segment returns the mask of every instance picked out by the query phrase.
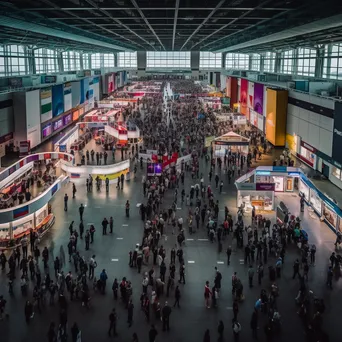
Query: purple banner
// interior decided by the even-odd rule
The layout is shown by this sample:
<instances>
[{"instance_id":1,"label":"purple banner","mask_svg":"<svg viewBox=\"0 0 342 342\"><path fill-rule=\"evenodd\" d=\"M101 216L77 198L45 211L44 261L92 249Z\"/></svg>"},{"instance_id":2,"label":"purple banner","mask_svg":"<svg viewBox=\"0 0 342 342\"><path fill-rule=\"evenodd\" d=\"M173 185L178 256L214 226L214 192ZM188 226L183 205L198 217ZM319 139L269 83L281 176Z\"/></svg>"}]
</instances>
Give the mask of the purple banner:
<instances>
[{"instance_id":1,"label":"purple banner","mask_svg":"<svg viewBox=\"0 0 342 342\"><path fill-rule=\"evenodd\" d=\"M273 183L257 183L256 186L256 190L259 191L275 191L275 184Z\"/></svg>"},{"instance_id":2,"label":"purple banner","mask_svg":"<svg viewBox=\"0 0 342 342\"><path fill-rule=\"evenodd\" d=\"M262 115L263 115L263 102L264 92L264 88L263 84L254 83L254 111Z\"/></svg>"},{"instance_id":3,"label":"purple banner","mask_svg":"<svg viewBox=\"0 0 342 342\"><path fill-rule=\"evenodd\" d=\"M72 123L72 115L71 113L66 115L63 117L63 126L65 126L69 124L71 121Z\"/></svg>"}]
</instances>

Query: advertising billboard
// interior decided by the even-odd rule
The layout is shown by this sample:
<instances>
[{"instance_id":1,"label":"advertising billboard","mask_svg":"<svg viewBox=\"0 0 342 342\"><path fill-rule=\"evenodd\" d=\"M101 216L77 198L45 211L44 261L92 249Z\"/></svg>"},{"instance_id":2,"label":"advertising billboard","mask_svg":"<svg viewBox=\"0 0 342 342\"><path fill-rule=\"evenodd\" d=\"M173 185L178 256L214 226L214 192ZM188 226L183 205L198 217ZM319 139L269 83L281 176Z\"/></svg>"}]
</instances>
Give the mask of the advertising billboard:
<instances>
[{"instance_id":1,"label":"advertising billboard","mask_svg":"<svg viewBox=\"0 0 342 342\"><path fill-rule=\"evenodd\" d=\"M51 136L52 130L52 126L50 122L49 124L48 124L44 126L43 125L42 132L42 137L43 139L49 136L50 134Z\"/></svg>"},{"instance_id":2,"label":"advertising billboard","mask_svg":"<svg viewBox=\"0 0 342 342\"><path fill-rule=\"evenodd\" d=\"M63 84L61 84L52 87L52 111L53 117L56 117L60 115L64 112L64 93Z\"/></svg>"},{"instance_id":3,"label":"advertising billboard","mask_svg":"<svg viewBox=\"0 0 342 342\"><path fill-rule=\"evenodd\" d=\"M63 126L65 126L72 122L72 113L70 113L64 116L63 117Z\"/></svg>"},{"instance_id":4,"label":"advertising billboard","mask_svg":"<svg viewBox=\"0 0 342 342\"><path fill-rule=\"evenodd\" d=\"M86 79L81 80L81 98L80 102L81 104L88 100L89 98L89 78L84 78Z\"/></svg>"},{"instance_id":5,"label":"advertising billboard","mask_svg":"<svg viewBox=\"0 0 342 342\"><path fill-rule=\"evenodd\" d=\"M240 110L241 114L246 115L247 115L247 105L248 87L248 80L244 79L241 79L240 96Z\"/></svg>"},{"instance_id":6,"label":"advertising billboard","mask_svg":"<svg viewBox=\"0 0 342 342\"><path fill-rule=\"evenodd\" d=\"M276 91L271 89L267 89L267 102L266 123L266 138L271 144L275 145L276 124L277 104L277 93Z\"/></svg>"},{"instance_id":7,"label":"advertising billboard","mask_svg":"<svg viewBox=\"0 0 342 342\"><path fill-rule=\"evenodd\" d=\"M342 164L342 148L341 150L342 142L342 103L338 102L335 102L335 109L334 122L333 139L332 154L332 158L339 163Z\"/></svg>"},{"instance_id":8,"label":"advertising billboard","mask_svg":"<svg viewBox=\"0 0 342 342\"><path fill-rule=\"evenodd\" d=\"M249 81L248 84L248 91L247 106L249 109L253 109L254 101L254 83ZM247 111L248 113L248 110Z\"/></svg>"},{"instance_id":9,"label":"advertising billboard","mask_svg":"<svg viewBox=\"0 0 342 342\"><path fill-rule=\"evenodd\" d=\"M63 118L62 118L54 122L53 123L53 130L54 132L58 130L63 127Z\"/></svg>"},{"instance_id":10,"label":"advertising billboard","mask_svg":"<svg viewBox=\"0 0 342 342\"><path fill-rule=\"evenodd\" d=\"M226 77L226 96L230 98L231 96L231 79L230 77Z\"/></svg>"},{"instance_id":11,"label":"advertising billboard","mask_svg":"<svg viewBox=\"0 0 342 342\"><path fill-rule=\"evenodd\" d=\"M112 74L108 76L108 93L112 93L114 90L114 75Z\"/></svg>"},{"instance_id":12,"label":"advertising billboard","mask_svg":"<svg viewBox=\"0 0 342 342\"><path fill-rule=\"evenodd\" d=\"M50 87L48 88L44 88L40 90L40 101L41 109L40 107L41 117L41 123L42 123L51 119L52 117L52 91Z\"/></svg>"},{"instance_id":13,"label":"advertising billboard","mask_svg":"<svg viewBox=\"0 0 342 342\"><path fill-rule=\"evenodd\" d=\"M263 84L254 83L254 111L262 115L263 115L263 106L264 98L263 100L264 92L264 88Z\"/></svg>"}]
</instances>

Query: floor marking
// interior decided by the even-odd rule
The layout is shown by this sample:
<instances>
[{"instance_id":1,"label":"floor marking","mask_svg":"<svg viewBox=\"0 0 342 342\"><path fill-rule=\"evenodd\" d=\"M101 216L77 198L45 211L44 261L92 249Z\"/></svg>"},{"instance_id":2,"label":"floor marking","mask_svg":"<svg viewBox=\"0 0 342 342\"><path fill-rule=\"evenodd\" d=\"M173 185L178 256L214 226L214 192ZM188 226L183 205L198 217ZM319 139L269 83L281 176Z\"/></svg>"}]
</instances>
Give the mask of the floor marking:
<instances>
[{"instance_id":1,"label":"floor marking","mask_svg":"<svg viewBox=\"0 0 342 342\"><path fill-rule=\"evenodd\" d=\"M227 192L221 192L221 194L227 194Z\"/></svg>"},{"instance_id":2,"label":"floor marking","mask_svg":"<svg viewBox=\"0 0 342 342\"><path fill-rule=\"evenodd\" d=\"M224 264L224 262L222 261L217 261L217 264Z\"/></svg>"},{"instance_id":3,"label":"floor marking","mask_svg":"<svg viewBox=\"0 0 342 342\"><path fill-rule=\"evenodd\" d=\"M112 261L116 262L120 260L118 259L111 259L111 261Z\"/></svg>"},{"instance_id":4,"label":"floor marking","mask_svg":"<svg viewBox=\"0 0 342 342\"><path fill-rule=\"evenodd\" d=\"M208 239L198 239L198 241L208 241Z\"/></svg>"},{"instance_id":5,"label":"floor marking","mask_svg":"<svg viewBox=\"0 0 342 342\"><path fill-rule=\"evenodd\" d=\"M100 209L102 207L93 207L96 209Z\"/></svg>"},{"instance_id":6,"label":"floor marking","mask_svg":"<svg viewBox=\"0 0 342 342\"><path fill-rule=\"evenodd\" d=\"M183 208L177 207L177 210L181 210Z\"/></svg>"},{"instance_id":7,"label":"floor marking","mask_svg":"<svg viewBox=\"0 0 342 342\"><path fill-rule=\"evenodd\" d=\"M243 262L244 262L244 259L241 259L238 261Z\"/></svg>"},{"instance_id":8,"label":"floor marking","mask_svg":"<svg viewBox=\"0 0 342 342\"><path fill-rule=\"evenodd\" d=\"M129 225L127 224L122 224L122 226L127 227Z\"/></svg>"},{"instance_id":9,"label":"floor marking","mask_svg":"<svg viewBox=\"0 0 342 342\"><path fill-rule=\"evenodd\" d=\"M87 226L94 225L94 223L87 223Z\"/></svg>"},{"instance_id":10,"label":"floor marking","mask_svg":"<svg viewBox=\"0 0 342 342\"><path fill-rule=\"evenodd\" d=\"M189 264L194 264L196 262L194 261L188 261Z\"/></svg>"},{"instance_id":11,"label":"floor marking","mask_svg":"<svg viewBox=\"0 0 342 342\"><path fill-rule=\"evenodd\" d=\"M226 307L227 310L232 310L234 308L232 307Z\"/></svg>"},{"instance_id":12,"label":"floor marking","mask_svg":"<svg viewBox=\"0 0 342 342\"><path fill-rule=\"evenodd\" d=\"M118 237L115 239L119 240L123 240L123 238L122 237Z\"/></svg>"},{"instance_id":13,"label":"floor marking","mask_svg":"<svg viewBox=\"0 0 342 342\"><path fill-rule=\"evenodd\" d=\"M187 241L194 241L194 239L187 239Z\"/></svg>"}]
</instances>

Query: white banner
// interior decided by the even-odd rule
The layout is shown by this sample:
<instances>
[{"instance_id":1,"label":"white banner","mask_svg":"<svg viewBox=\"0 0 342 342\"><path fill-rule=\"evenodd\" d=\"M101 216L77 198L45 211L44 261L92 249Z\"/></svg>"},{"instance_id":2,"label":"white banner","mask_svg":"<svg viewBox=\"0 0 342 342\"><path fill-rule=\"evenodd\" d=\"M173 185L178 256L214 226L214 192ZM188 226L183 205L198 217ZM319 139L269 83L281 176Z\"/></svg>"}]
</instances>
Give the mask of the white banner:
<instances>
[{"instance_id":1,"label":"white banner","mask_svg":"<svg viewBox=\"0 0 342 342\"><path fill-rule=\"evenodd\" d=\"M151 163L152 159L152 154L144 153L139 153L139 162L142 157L143 161L143 162L147 162L148 158Z\"/></svg>"}]
</instances>

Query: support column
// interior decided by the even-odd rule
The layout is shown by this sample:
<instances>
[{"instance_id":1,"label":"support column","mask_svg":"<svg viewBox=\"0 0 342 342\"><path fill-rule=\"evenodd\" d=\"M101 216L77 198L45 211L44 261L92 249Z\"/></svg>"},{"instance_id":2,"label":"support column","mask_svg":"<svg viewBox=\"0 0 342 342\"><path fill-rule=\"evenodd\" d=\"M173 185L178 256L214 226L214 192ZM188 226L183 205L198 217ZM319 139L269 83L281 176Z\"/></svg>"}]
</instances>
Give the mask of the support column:
<instances>
[{"instance_id":1,"label":"support column","mask_svg":"<svg viewBox=\"0 0 342 342\"><path fill-rule=\"evenodd\" d=\"M200 57L200 52L198 51L191 51L190 57L191 75L193 79L197 80L199 79L199 75Z\"/></svg>"},{"instance_id":2,"label":"support column","mask_svg":"<svg viewBox=\"0 0 342 342\"><path fill-rule=\"evenodd\" d=\"M324 60L325 49L323 45L319 45L316 49L316 54L315 73L315 77L320 78L324 77L323 76L323 72ZM328 73L330 70L330 58L328 58ZM330 53L329 49L331 49L331 44L328 48L328 53Z\"/></svg>"},{"instance_id":3,"label":"support column","mask_svg":"<svg viewBox=\"0 0 342 342\"><path fill-rule=\"evenodd\" d=\"M118 54L116 53L114 53L114 67L118 67Z\"/></svg>"},{"instance_id":4,"label":"support column","mask_svg":"<svg viewBox=\"0 0 342 342\"><path fill-rule=\"evenodd\" d=\"M27 47L27 53L28 59L27 57L28 65L28 73L31 74L36 74L36 67L35 60L34 51L32 47Z\"/></svg>"},{"instance_id":5,"label":"support column","mask_svg":"<svg viewBox=\"0 0 342 342\"><path fill-rule=\"evenodd\" d=\"M225 53L222 53L222 63L221 63L222 65L222 69L225 70L226 68L226 60L227 52L223 52Z\"/></svg>"},{"instance_id":6,"label":"support column","mask_svg":"<svg viewBox=\"0 0 342 342\"><path fill-rule=\"evenodd\" d=\"M147 62L146 58L147 54L146 51L137 51L137 62L138 78L140 77L144 77L146 74L146 70Z\"/></svg>"},{"instance_id":7,"label":"support column","mask_svg":"<svg viewBox=\"0 0 342 342\"><path fill-rule=\"evenodd\" d=\"M293 60L292 73L293 75L297 75L298 69L298 49L295 49L293 52Z\"/></svg>"},{"instance_id":8,"label":"support column","mask_svg":"<svg viewBox=\"0 0 342 342\"><path fill-rule=\"evenodd\" d=\"M64 72L64 68L63 59L62 53L61 51L57 51L57 57L58 71L60 72Z\"/></svg>"},{"instance_id":9,"label":"support column","mask_svg":"<svg viewBox=\"0 0 342 342\"><path fill-rule=\"evenodd\" d=\"M83 57L83 53L80 53L80 69L81 71L84 70Z\"/></svg>"},{"instance_id":10,"label":"support column","mask_svg":"<svg viewBox=\"0 0 342 342\"><path fill-rule=\"evenodd\" d=\"M260 54L260 73L263 73L264 71L264 55L262 54Z\"/></svg>"},{"instance_id":11,"label":"support column","mask_svg":"<svg viewBox=\"0 0 342 342\"><path fill-rule=\"evenodd\" d=\"M249 58L248 69L249 71L252 70L252 66L253 56L252 54L249 54Z\"/></svg>"},{"instance_id":12,"label":"support column","mask_svg":"<svg viewBox=\"0 0 342 342\"><path fill-rule=\"evenodd\" d=\"M275 68L274 72L276 73L280 73L281 71L281 52L276 52L275 61Z\"/></svg>"}]
</instances>

